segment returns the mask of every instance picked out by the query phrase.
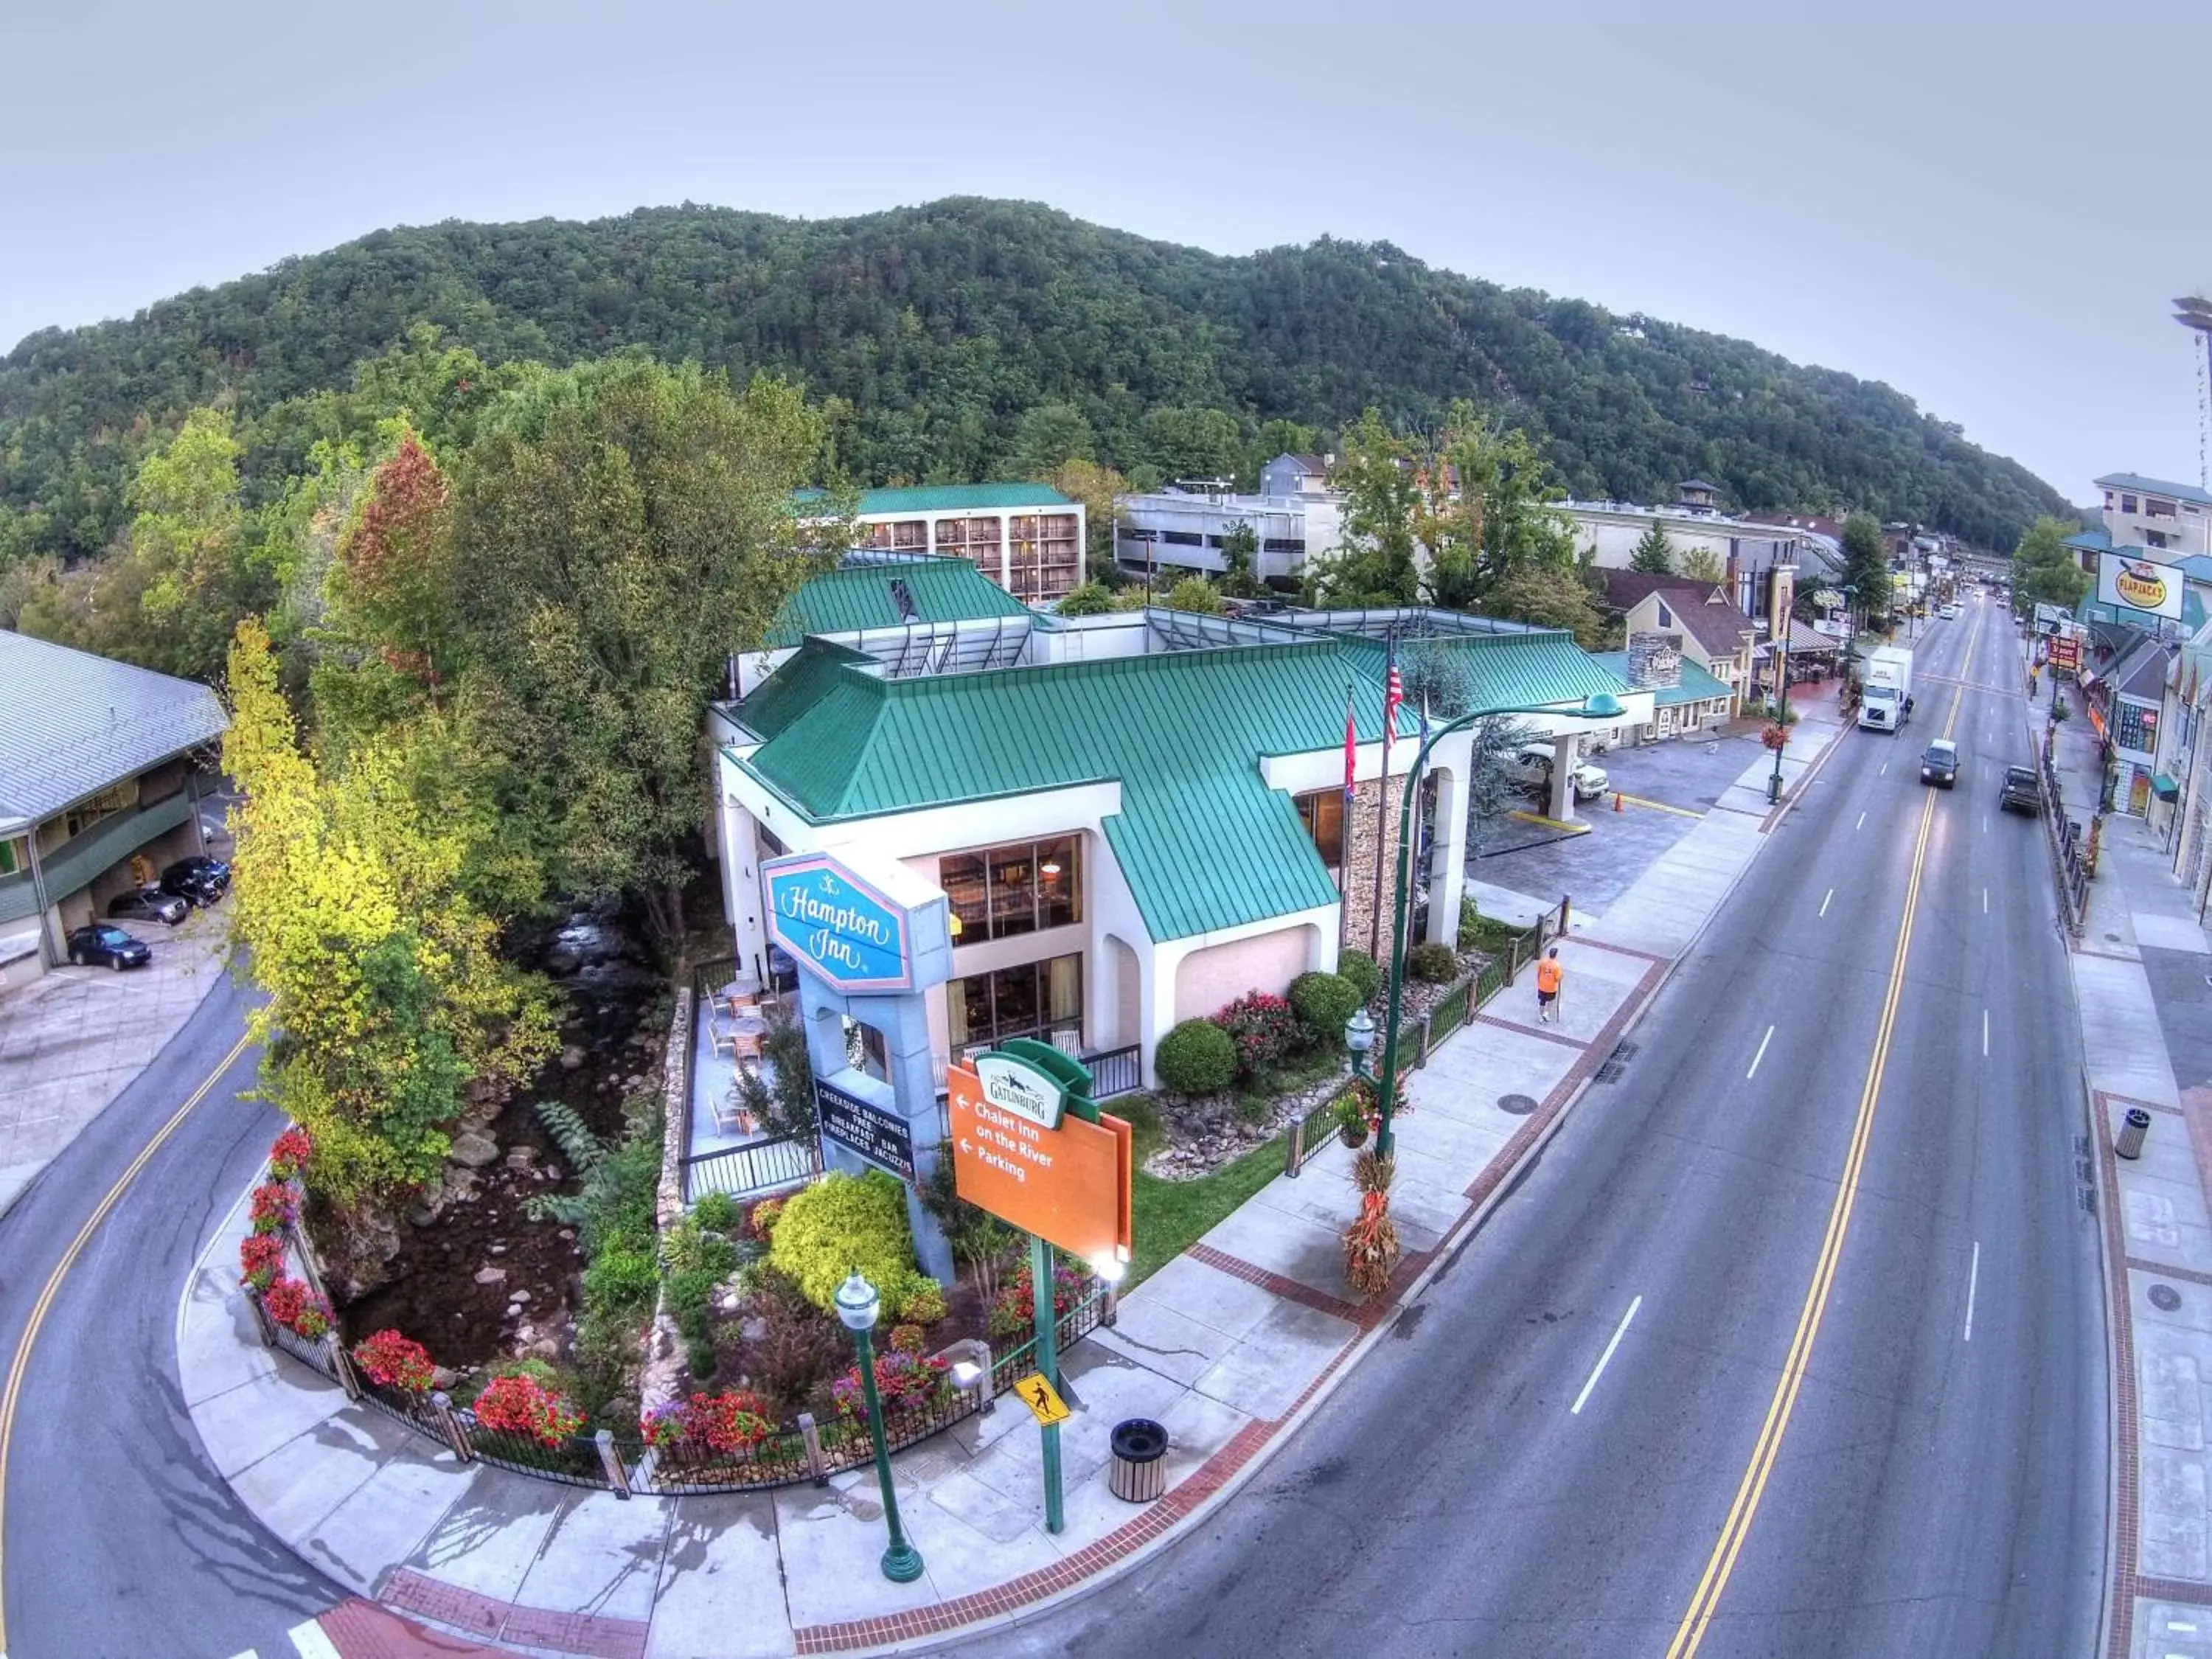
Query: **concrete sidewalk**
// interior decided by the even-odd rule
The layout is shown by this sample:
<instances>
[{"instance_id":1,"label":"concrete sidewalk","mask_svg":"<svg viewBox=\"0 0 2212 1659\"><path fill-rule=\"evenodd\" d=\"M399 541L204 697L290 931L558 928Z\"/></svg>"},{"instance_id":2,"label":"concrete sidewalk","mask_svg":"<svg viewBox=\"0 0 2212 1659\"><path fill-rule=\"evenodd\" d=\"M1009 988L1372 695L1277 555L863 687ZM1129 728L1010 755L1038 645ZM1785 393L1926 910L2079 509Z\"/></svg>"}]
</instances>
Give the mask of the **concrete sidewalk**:
<instances>
[{"instance_id":1,"label":"concrete sidewalk","mask_svg":"<svg viewBox=\"0 0 2212 1659\"><path fill-rule=\"evenodd\" d=\"M2212 1424L2212 1006L2203 990L2212 946L2161 847L2140 819L2107 817L2081 939L2069 942L2094 1136L2082 1159L2104 1235L2112 1378L2114 1491L2112 1583L2106 1652L2115 1659L2212 1655L2212 1471L2205 1454ZM2086 829L2102 784L2096 737L2072 695L2076 716L2059 726L2054 752L2067 814ZM2152 1120L2141 1157L2124 1160L2114 1151L2130 1109L2143 1109ZM2051 695L2047 683L2039 699L2021 707L2031 742L2041 748Z\"/></svg>"},{"instance_id":2,"label":"concrete sidewalk","mask_svg":"<svg viewBox=\"0 0 2212 1659\"><path fill-rule=\"evenodd\" d=\"M182 1391L208 1455L273 1533L333 1579L408 1616L526 1652L632 1656L775 1655L871 1650L1002 1621L1095 1583L1162 1545L1225 1499L1337 1384L1564 1115L1756 854L1771 817L1717 811L1644 875L1607 917L1561 942L1566 976L1561 1024L1538 1024L1532 975L1494 1000L1412 1078L1392 1201L1407 1254L1386 1298L1348 1300L1338 1234L1356 1210L1346 1149L1334 1144L1295 1178L1280 1177L1121 1301L1117 1323L1077 1346L1063 1362L1081 1407L1063 1431L1067 1528L1055 1537L1042 1526L1039 1434L1027 1412L1008 1401L895 1459L902 1519L927 1568L916 1583L891 1585L876 1568L885 1537L872 1471L761 1494L627 1499L456 1461L261 1346L234 1282L242 1209L229 1218L186 1290L177 1334ZM1172 1434L1166 1496L1141 1508L1115 1500L1105 1486L1108 1431L1131 1415L1158 1419ZM1795 777L1812 763L1808 751L1784 760Z\"/></svg>"}]
</instances>

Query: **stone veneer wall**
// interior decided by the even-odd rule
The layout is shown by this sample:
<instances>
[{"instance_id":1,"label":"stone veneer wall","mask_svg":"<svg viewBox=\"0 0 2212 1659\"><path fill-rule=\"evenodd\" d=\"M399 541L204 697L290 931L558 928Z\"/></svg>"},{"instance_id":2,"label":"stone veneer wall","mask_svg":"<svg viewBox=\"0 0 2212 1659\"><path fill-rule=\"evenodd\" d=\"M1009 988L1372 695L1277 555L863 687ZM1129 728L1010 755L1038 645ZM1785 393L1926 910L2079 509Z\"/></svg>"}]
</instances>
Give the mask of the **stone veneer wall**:
<instances>
[{"instance_id":1,"label":"stone veneer wall","mask_svg":"<svg viewBox=\"0 0 2212 1659\"><path fill-rule=\"evenodd\" d=\"M696 996L687 987L677 991L665 1054L663 1071L664 1150L656 1205L658 1231L665 1232L685 1214L683 1162L690 1103L688 1092L690 1049ZM665 1282L646 1339L639 1388L641 1417L687 1396L690 1382L682 1340L667 1306Z\"/></svg>"},{"instance_id":2,"label":"stone veneer wall","mask_svg":"<svg viewBox=\"0 0 2212 1659\"><path fill-rule=\"evenodd\" d=\"M1402 807L1405 777L1395 775L1388 779L1388 811L1378 831L1376 803L1383 792L1384 780L1364 781L1356 786L1352 819L1346 829L1346 864L1343 873L1346 918L1341 945L1369 951L1370 919L1374 915L1377 848L1384 861L1382 911L1372 953L1379 963L1388 958L1397 886L1395 855ZM1394 747L1393 760L1417 746L1410 742ZM1409 945L1419 942L1409 934Z\"/></svg>"}]
</instances>

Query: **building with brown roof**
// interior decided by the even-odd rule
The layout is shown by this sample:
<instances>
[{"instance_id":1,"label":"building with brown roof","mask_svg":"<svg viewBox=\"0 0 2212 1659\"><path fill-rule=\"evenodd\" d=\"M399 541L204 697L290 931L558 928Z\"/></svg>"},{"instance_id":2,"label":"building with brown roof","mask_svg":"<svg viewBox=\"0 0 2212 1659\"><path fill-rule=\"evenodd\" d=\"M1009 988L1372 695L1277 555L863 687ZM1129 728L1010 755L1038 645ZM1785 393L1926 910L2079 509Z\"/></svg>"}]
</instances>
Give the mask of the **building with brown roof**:
<instances>
[{"instance_id":1,"label":"building with brown roof","mask_svg":"<svg viewBox=\"0 0 2212 1659\"><path fill-rule=\"evenodd\" d=\"M1623 617L1628 635L1652 632L1681 635L1683 654L1729 689L1731 716L1739 711L1750 683L1758 630L1751 618L1728 598L1725 587L1683 577L1603 568L1606 606Z\"/></svg>"}]
</instances>

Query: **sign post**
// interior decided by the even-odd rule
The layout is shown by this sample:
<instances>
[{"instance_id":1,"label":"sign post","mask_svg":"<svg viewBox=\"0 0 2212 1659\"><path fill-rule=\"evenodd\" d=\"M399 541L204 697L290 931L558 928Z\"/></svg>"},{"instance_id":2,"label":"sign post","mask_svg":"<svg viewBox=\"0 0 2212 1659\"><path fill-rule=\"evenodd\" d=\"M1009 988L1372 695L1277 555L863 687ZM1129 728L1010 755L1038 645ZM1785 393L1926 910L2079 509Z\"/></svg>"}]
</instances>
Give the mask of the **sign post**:
<instances>
[{"instance_id":1,"label":"sign post","mask_svg":"<svg viewBox=\"0 0 2212 1659\"><path fill-rule=\"evenodd\" d=\"M946 1073L957 1192L962 1198L1029 1234L1038 1397L1022 1395L1040 1418L1047 1528L1056 1534L1064 1528L1064 1496L1059 1425L1066 1410L1060 1401L1053 1246L1091 1262L1124 1263L1129 1253L1132 1130L1127 1123L1101 1113L1091 1098L1088 1069L1046 1045L1013 1039L1000 1050L978 1056L973 1068L956 1066Z\"/></svg>"}]
</instances>

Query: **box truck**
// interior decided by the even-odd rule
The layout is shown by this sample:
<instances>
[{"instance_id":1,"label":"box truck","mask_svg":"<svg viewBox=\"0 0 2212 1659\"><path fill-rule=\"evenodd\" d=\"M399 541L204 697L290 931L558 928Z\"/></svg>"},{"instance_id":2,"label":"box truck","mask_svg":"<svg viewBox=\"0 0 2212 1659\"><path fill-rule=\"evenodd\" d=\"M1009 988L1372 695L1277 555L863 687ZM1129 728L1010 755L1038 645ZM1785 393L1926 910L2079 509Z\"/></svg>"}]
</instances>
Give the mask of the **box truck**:
<instances>
[{"instance_id":1,"label":"box truck","mask_svg":"<svg viewBox=\"0 0 2212 1659\"><path fill-rule=\"evenodd\" d=\"M1858 724L1863 728L1897 732L1908 720L1912 708L1911 684L1912 653L1907 648L1887 646L1876 648L1869 654L1862 690Z\"/></svg>"}]
</instances>

